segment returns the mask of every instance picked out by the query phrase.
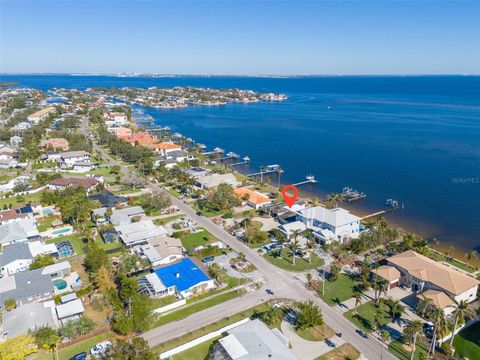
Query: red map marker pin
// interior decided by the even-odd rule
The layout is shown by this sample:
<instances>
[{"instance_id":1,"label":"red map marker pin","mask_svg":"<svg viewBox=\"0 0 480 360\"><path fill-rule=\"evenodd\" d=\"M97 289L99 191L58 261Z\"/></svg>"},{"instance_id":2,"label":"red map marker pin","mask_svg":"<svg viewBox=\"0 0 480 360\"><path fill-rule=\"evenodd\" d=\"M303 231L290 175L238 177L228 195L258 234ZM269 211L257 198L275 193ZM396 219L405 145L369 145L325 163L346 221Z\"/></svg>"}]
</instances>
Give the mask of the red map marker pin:
<instances>
[{"instance_id":1,"label":"red map marker pin","mask_svg":"<svg viewBox=\"0 0 480 360\"><path fill-rule=\"evenodd\" d=\"M298 197L298 188L293 185L285 185L282 190L282 196L286 204L291 208L297 199ZM288 194L287 191L287 190L291 190L293 191L293 195Z\"/></svg>"}]
</instances>

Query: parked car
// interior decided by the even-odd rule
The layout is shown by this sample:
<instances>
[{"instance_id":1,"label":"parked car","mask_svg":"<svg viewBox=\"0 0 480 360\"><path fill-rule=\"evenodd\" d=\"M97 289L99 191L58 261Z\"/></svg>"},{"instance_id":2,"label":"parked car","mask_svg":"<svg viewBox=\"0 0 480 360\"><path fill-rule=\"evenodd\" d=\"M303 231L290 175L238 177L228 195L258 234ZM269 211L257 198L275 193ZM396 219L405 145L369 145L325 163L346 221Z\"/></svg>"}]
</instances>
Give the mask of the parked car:
<instances>
[{"instance_id":1,"label":"parked car","mask_svg":"<svg viewBox=\"0 0 480 360\"><path fill-rule=\"evenodd\" d=\"M83 360L87 359L87 354L86 352L83 352L79 353L69 358L69 360Z\"/></svg>"},{"instance_id":2,"label":"parked car","mask_svg":"<svg viewBox=\"0 0 480 360\"><path fill-rule=\"evenodd\" d=\"M203 257L205 258L201 259L201 262L205 264L206 263L214 261L214 256L206 256L208 257Z\"/></svg>"},{"instance_id":3,"label":"parked car","mask_svg":"<svg viewBox=\"0 0 480 360\"><path fill-rule=\"evenodd\" d=\"M112 346L112 343L109 341L105 341L98 343L93 347L92 347L90 351L91 355L95 358L97 357L101 357L106 356L109 350Z\"/></svg>"}]
</instances>

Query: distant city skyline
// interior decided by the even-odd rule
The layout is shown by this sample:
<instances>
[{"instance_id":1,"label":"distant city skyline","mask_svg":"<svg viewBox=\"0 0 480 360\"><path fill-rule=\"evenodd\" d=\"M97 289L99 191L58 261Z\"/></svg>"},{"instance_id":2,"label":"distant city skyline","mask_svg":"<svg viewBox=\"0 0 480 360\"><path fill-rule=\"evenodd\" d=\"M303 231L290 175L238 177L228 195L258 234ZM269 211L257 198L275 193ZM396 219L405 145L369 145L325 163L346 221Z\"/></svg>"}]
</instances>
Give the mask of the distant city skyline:
<instances>
[{"instance_id":1,"label":"distant city skyline","mask_svg":"<svg viewBox=\"0 0 480 360\"><path fill-rule=\"evenodd\" d=\"M383 75L480 74L480 2L460 1L397 1L287 2L205 2L106 1L102 2L14 1L2 0L0 6L0 73L90 73L112 74L123 73L205 75Z\"/></svg>"}]
</instances>

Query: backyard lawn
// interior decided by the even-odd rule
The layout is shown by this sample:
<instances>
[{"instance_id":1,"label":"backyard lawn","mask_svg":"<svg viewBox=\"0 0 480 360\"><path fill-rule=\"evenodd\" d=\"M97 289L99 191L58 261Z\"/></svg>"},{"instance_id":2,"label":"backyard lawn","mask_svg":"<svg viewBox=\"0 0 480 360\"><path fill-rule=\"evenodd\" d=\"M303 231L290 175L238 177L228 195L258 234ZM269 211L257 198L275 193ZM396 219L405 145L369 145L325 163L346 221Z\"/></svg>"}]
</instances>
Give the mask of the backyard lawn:
<instances>
[{"instance_id":1,"label":"backyard lawn","mask_svg":"<svg viewBox=\"0 0 480 360\"><path fill-rule=\"evenodd\" d=\"M80 255L84 254L84 250L83 249L86 245L83 241L81 237L78 233L75 234L62 236L52 239L46 241L46 243L59 243L59 242L68 240L72 244L76 254L74 255Z\"/></svg>"},{"instance_id":2,"label":"backyard lawn","mask_svg":"<svg viewBox=\"0 0 480 360\"><path fill-rule=\"evenodd\" d=\"M336 281L332 282L328 281L329 280L325 281L324 290L325 288L324 295L322 293L322 289L323 285L321 280L319 283L319 290L318 294L324 301L330 305L338 304L353 297L353 291L354 287L357 283L354 278L346 274L341 273Z\"/></svg>"},{"instance_id":3,"label":"backyard lawn","mask_svg":"<svg viewBox=\"0 0 480 360\"><path fill-rule=\"evenodd\" d=\"M406 345L403 338L393 341L389 345L389 351L396 356L399 360L410 360L411 354L412 353L405 348ZM420 353L428 353L428 345L417 340L417 343L415 351L414 360L420 360Z\"/></svg>"},{"instance_id":4,"label":"backyard lawn","mask_svg":"<svg viewBox=\"0 0 480 360\"><path fill-rule=\"evenodd\" d=\"M162 298L151 299L152 309L156 309L170 304L180 300L176 296L172 295L167 295L169 296L160 297Z\"/></svg>"},{"instance_id":5,"label":"backyard lawn","mask_svg":"<svg viewBox=\"0 0 480 360\"><path fill-rule=\"evenodd\" d=\"M113 338L114 334L111 332L107 332L90 338L75 344L67 347L58 351L58 359L68 359L76 354L84 351L89 353L90 349L99 342L109 339ZM49 360L53 359L52 353L48 353L43 350L29 357L29 360Z\"/></svg>"},{"instance_id":6,"label":"backyard lawn","mask_svg":"<svg viewBox=\"0 0 480 360\"><path fill-rule=\"evenodd\" d=\"M50 228L53 221L57 219L58 218L54 216L50 216L50 217L45 218L39 222L38 227L37 227L39 232L43 232Z\"/></svg>"},{"instance_id":7,"label":"backyard lawn","mask_svg":"<svg viewBox=\"0 0 480 360\"><path fill-rule=\"evenodd\" d=\"M199 227L198 230L203 230L194 233L190 233L190 234L181 238L182 245L187 249L187 251L199 246L206 246L210 243L218 241L219 240L207 231Z\"/></svg>"},{"instance_id":8,"label":"backyard lawn","mask_svg":"<svg viewBox=\"0 0 480 360\"><path fill-rule=\"evenodd\" d=\"M286 270L293 271L304 271L309 270L323 266L324 262L323 260L314 254L312 256L312 261L308 263L308 260L296 256L295 261L295 266L292 262L292 257L287 249L282 249L282 256L275 256L275 252L273 250L265 255L265 259L266 259L274 265Z\"/></svg>"},{"instance_id":9,"label":"backyard lawn","mask_svg":"<svg viewBox=\"0 0 480 360\"><path fill-rule=\"evenodd\" d=\"M337 348L323 355L316 359L317 360L341 360L350 359L354 360L359 358L361 354L358 350L348 343L343 344Z\"/></svg>"},{"instance_id":10,"label":"backyard lawn","mask_svg":"<svg viewBox=\"0 0 480 360\"><path fill-rule=\"evenodd\" d=\"M370 301L357 307L358 315L354 317L353 310L344 313L344 316L365 332L369 333L373 331L374 317L377 307L373 301ZM380 327L381 327L391 322L391 318L388 312L388 306L384 304L380 303L380 307L382 315L379 320Z\"/></svg>"},{"instance_id":11,"label":"backyard lawn","mask_svg":"<svg viewBox=\"0 0 480 360\"><path fill-rule=\"evenodd\" d=\"M33 194L20 196L12 196L7 198L1 199L0 200L0 208L3 208L6 204L8 207L13 206L20 204L26 204L39 201L42 195L42 192L41 192Z\"/></svg>"},{"instance_id":12,"label":"backyard lawn","mask_svg":"<svg viewBox=\"0 0 480 360\"><path fill-rule=\"evenodd\" d=\"M480 359L480 322L478 322L473 325L462 331L455 336L454 342L454 346L457 353L461 356L465 358L472 359Z\"/></svg>"}]
</instances>

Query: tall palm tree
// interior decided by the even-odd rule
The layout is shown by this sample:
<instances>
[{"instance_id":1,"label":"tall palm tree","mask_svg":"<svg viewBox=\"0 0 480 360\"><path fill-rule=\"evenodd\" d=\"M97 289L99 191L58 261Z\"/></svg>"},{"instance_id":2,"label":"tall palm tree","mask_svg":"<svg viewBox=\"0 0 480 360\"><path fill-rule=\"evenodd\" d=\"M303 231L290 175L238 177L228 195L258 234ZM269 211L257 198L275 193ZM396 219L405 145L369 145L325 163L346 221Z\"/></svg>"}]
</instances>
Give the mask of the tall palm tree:
<instances>
[{"instance_id":1,"label":"tall palm tree","mask_svg":"<svg viewBox=\"0 0 480 360\"><path fill-rule=\"evenodd\" d=\"M290 250L292 257L292 264L295 265L295 263L296 253L299 248L299 244L297 240L295 240L291 242L290 243L288 246L289 251Z\"/></svg>"},{"instance_id":2,"label":"tall palm tree","mask_svg":"<svg viewBox=\"0 0 480 360\"><path fill-rule=\"evenodd\" d=\"M456 329L460 320L467 321L475 317L476 313L475 312L470 306L470 305L467 301L463 300L458 303L456 308L452 314L453 315L455 320L452 335L450 341L450 346L452 346L454 340Z\"/></svg>"},{"instance_id":3,"label":"tall palm tree","mask_svg":"<svg viewBox=\"0 0 480 360\"><path fill-rule=\"evenodd\" d=\"M327 195L327 200L331 205L335 204L335 207L338 207L339 203L343 201L344 198L342 194L338 193L331 193Z\"/></svg>"},{"instance_id":4,"label":"tall palm tree","mask_svg":"<svg viewBox=\"0 0 480 360\"><path fill-rule=\"evenodd\" d=\"M415 350L417 337L421 332L423 328L422 322L418 320L414 320L414 321L409 322L406 326L403 331L403 333L408 342L412 344L412 349L410 357L410 360L413 360L415 354Z\"/></svg>"},{"instance_id":5,"label":"tall palm tree","mask_svg":"<svg viewBox=\"0 0 480 360\"><path fill-rule=\"evenodd\" d=\"M434 324L434 328L431 345L429 351L429 355L433 355L435 351L436 344L437 338L443 334L448 328L448 326L444 311L438 308L434 308L430 313L430 317Z\"/></svg>"},{"instance_id":6,"label":"tall palm tree","mask_svg":"<svg viewBox=\"0 0 480 360\"><path fill-rule=\"evenodd\" d=\"M466 255L465 253L465 258L467 266L468 266L470 261L475 260L478 258L478 254L476 250L472 249Z\"/></svg>"},{"instance_id":7,"label":"tall palm tree","mask_svg":"<svg viewBox=\"0 0 480 360\"><path fill-rule=\"evenodd\" d=\"M278 189L280 189L281 185L281 174L285 171L280 167L277 168L278 178Z\"/></svg>"},{"instance_id":8,"label":"tall palm tree","mask_svg":"<svg viewBox=\"0 0 480 360\"><path fill-rule=\"evenodd\" d=\"M393 320L394 320L401 317L404 311L404 308L401 304L399 300L392 300L390 304L391 315Z\"/></svg>"},{"instance_id":9,"label":"tall palm tree","mask_svg":"<svg viewBox=\"0 0 480 360\"><path fill-rule=\"evenodd\" d=\"M260 166L260 182L263 183L264 177L264 172L266 171L267 167L265 166Z\"/></svg>"},{"instance_id":10,"label":"tall palm tree","mask_svg":"<svg viewBox=\"0 0 480 360\"><path fill-rule=\"evenodd\" d=\"M433 301L432 299L427 297L423 294L420 294L420 300L417 305L416 307L416 311L421 314L422 317L424 317L426 312L432 307Z\"/></svg>"},{"instance_id":11,"label":"tall palm tree","mask_svg":"<svg viewBox=\"0 0 480 360\"><path fill-rule=\"evenodd\" d=\"M306 243L306 248L308 249L309 253L309 263L311 263L312 259L312 251L316 246L316 242L312 239L308 239Z\"/></svg>"},{"instance_id":12,"label":"tall palm tree","mask_svg":"<svg viewBox=\"0 0 480 360\"><path fill-rule=\"evenodd\" d=\"M296 241L297 241L297 239L301 234L302 233L301 230L297 229L291 232L291 237L293 237L293 240Z\"/></svg>"},{"instance_id":13,"label":"tall palm tree","mask_svg":"<svg viewBox=\"0 0 480 360\"><path fill-rule=\"evenodd\" d=\"M305 278L306 276L306 283L307 283L306 285L308 289L310 289L312 284L312 280L313 278L311 273L306 273Z\"/></svg>"},{"instance_id":14,"label":"tall palm tree","mask_svg":"<svg viewBox=\"0 0 480 360\"><path fill-rule=\"evenodd\" d=\"M373 319L373 327L374 331L376 331L380 329L381 325L381 320L383 320L383 313L381 309L379 308L375 310L375 311Z\"/></svg>"},{"instance_id":15,"label":"tall palm tree","mask_svg":"<svg viewBox=\"0 0 480 360\"><path fill-rule=\"evenodd\" d=\"M357 314L357 308L360 304L362 299L362 295L363 295L361 291L357 290L355 291L354 291L352 296L355 300L353 312L356 317Z\"/></svg>"}]
</instances>

